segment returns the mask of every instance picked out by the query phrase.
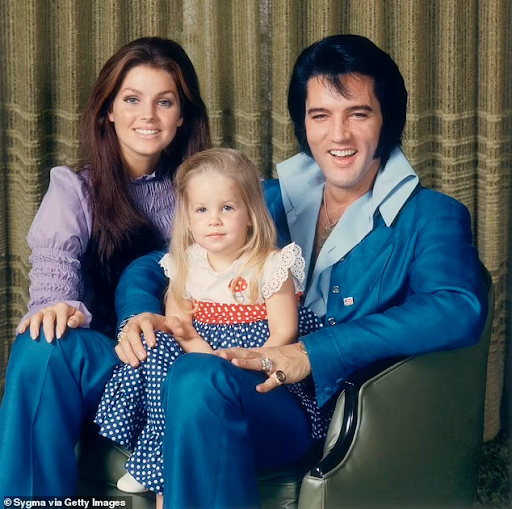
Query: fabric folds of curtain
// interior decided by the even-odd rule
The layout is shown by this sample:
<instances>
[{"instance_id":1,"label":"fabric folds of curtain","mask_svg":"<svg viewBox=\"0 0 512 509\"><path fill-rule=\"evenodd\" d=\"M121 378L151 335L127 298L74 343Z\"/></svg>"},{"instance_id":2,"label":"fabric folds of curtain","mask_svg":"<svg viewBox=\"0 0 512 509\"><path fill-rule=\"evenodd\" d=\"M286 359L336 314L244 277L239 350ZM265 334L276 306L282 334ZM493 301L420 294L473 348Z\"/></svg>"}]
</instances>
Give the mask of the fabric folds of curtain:
<instances>
[{"instance_id":1,"label":"fabric folds of curtain","mask_svg":"<svg viewBox=\"0 0 512 509\"><path fill-rule=\"evenodd\" d=\"M403 72L409 92L409 112L403 148L425 184L464 201L472 214L476 243L483 261L492 274L496 289L496 312L489 361L485 435L488 440L499 432L510 305L509 265L511 216L510 187L512 132L512 3L507 0L409 0L309 0L305 2L286 0L92 0L84 3L78 0L3 0L0 4L0 202L0 393L17 320L24 314L28 297L29 250L24 239L48 183L49 168L57 164L75 165L77 161L77 128L80 112L100 67L121 45L139 36L156 35L173 38L183 45L197 68L211 120L214 145L240 148L259 165L263 176L271 176L274 165L297 151L286 103L288 82L295 59L303 48L323 36L339 33L354 33L367 36L393 56Z\"/></svg>"}]
</instances>

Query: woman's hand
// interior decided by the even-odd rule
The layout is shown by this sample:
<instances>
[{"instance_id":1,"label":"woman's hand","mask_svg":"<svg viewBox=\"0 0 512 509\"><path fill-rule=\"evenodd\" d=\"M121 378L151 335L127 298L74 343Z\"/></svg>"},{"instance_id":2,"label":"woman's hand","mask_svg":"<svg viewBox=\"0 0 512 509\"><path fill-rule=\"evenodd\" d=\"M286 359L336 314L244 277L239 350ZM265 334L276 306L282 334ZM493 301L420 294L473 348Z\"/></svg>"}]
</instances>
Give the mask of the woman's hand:
<instances>
[{"instance_id":1,"label":"woman's hand","mask_svg":"<svg viewBox=\"0 0 512 509\"><path fill-rule=\"evenodd\" d=\"M155 329L176 336L187 338L190 333L186 324L183 324L178 318L173 316L167 318L161 315L146 312L135 316L130 319L118 334L118 344L115 348L116 353L121 361L134 367L138 367L141 361L147 360L147 354L141 339L141 335L144 334L147 346L153 349L156 345Z\"/></svg>"},{"instance_id":2,"label":"woman's hand","mask_svg":"<svg viewBox=\"0 0 512 509\"><path fill-rule=\"evenodd\" d=\"M54 338L60 339L65 332L67 327L72 328L77 328L85 323L85 315L75 307L71 306L67 303L61 302L61 303L41 309L19 324L17 330L19 334L24 333L29 327L31 339L38 340L41 324L43 327L43 331L47 342L51 343Z\"/></svg>"},{"instance_id":3,"label":"woman's hand","mask_svg":"<svg viewBox=\"0 0 512 509\"><path fill-rule=\"evenodd\" d=\"M230 361L235 365L241 368L257 371L263 371L267 373L268 379L263 383L256 386L257 391L263 393L268 392L285 383L293 383L301 381L311 374L311 367L307 353L303 350L299 348L299 344L296 343L277 347L266 347L250 349L244 348L230 348L217 350L215 354L225 359Z\"/></svg>"}]
</instances>

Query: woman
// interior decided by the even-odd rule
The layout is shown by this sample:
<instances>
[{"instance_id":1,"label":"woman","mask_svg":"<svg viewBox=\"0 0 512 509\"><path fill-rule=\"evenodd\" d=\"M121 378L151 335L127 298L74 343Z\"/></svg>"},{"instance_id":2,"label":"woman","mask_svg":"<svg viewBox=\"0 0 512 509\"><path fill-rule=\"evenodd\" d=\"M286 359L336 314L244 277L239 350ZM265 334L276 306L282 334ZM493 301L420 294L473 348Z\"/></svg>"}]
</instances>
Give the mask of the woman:
<instances>
[{"instance_id":1,"label":"woman","mask_svg":"<svg viewBox=\"0 0 512 509\"><path fill-rule=\"evenodd\" d=\"M76 468L73 451L84 419L94 414L106 380L119 360L114 351L115 316L113 310L113 295L120 273L135 258L156 248L163 248L172 222L174 201L171 177L184 158L210 146L210 138L206 108L200 95L198 79L192 64L183 49L174 41L158 38L142 38L129 43L110 58L101 71L83 113L80 144L84 165L77 174L67 167L56 167L51 171L50 185L28 235L32 262L29 311L20 323L7 370L5 393L0 412L0 498L9 495L72 495L76 488ZM146 352L139 352L142 361Z\"/></svg>"}]
</instances>

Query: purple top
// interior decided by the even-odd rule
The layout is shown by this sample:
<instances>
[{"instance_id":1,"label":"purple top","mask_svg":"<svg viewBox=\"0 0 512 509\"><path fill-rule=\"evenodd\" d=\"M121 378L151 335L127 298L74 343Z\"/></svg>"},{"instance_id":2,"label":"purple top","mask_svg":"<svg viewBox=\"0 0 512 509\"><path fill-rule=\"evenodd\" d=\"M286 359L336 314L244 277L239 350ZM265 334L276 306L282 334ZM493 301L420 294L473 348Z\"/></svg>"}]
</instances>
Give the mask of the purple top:
<instances>
[{"instance_id":1,"label":"purple top","mask_svg":"<svg viewBox=\"0 0 512 509\"><path fill-rule=\"evenodd\" d=\"M30 258L32 268L29 274L30 280L30 301L28 305L28 313L23 317L22 321L41 308L61 302L65 302L83 312L86 317L85 327L89 326L92 316L83 300L86 294L84 286L84 276L81 269L81 261L86 251L92 231L92 214L90 200L87 193L88 186L83 173L79 175L68 167L61 166L51 169L49 188L44 197L27 236L27 242L32 251ZM137 208L165 238L169 237L174 211L175 198L171 180L158 178L154 175L132 180L129 188L129 192Z\"/></svg>"}]
</instances>

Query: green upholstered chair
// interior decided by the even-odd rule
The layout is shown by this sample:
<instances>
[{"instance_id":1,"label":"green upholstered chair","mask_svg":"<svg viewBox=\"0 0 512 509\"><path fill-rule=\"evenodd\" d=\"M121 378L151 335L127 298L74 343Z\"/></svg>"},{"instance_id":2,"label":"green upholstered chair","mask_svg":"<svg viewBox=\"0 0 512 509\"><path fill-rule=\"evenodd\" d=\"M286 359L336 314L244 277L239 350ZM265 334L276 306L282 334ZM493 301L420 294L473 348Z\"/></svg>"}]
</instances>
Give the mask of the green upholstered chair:
<instances>
[{"instance_id":1,"label":"green upholstered chair","mask_svg":"<svg viewBox=\"0 0 512 509\"><path fill-rule=\"evenodd\" d=\"M486 379L487 355L493 319L494 295L490 275L486 272L488 283L489 311L484 332L478 344L470 348L434 353L402 359L390 359L379 362L351 376L340 395L324 448L318 455L287 471L263 472L259 480L264 509L297 508L301 509L410 508L467 508L475 498L483 430L483 419ZM123 495L114 488L116 480L124 473L123 465L128 453L88 428L77 450L79 463L81 495ZM154 506L154 496L150 495L133 495L133 509L143 509ZM186 467L175 475L187 475Z\"/></svg>"}]
</instances>

